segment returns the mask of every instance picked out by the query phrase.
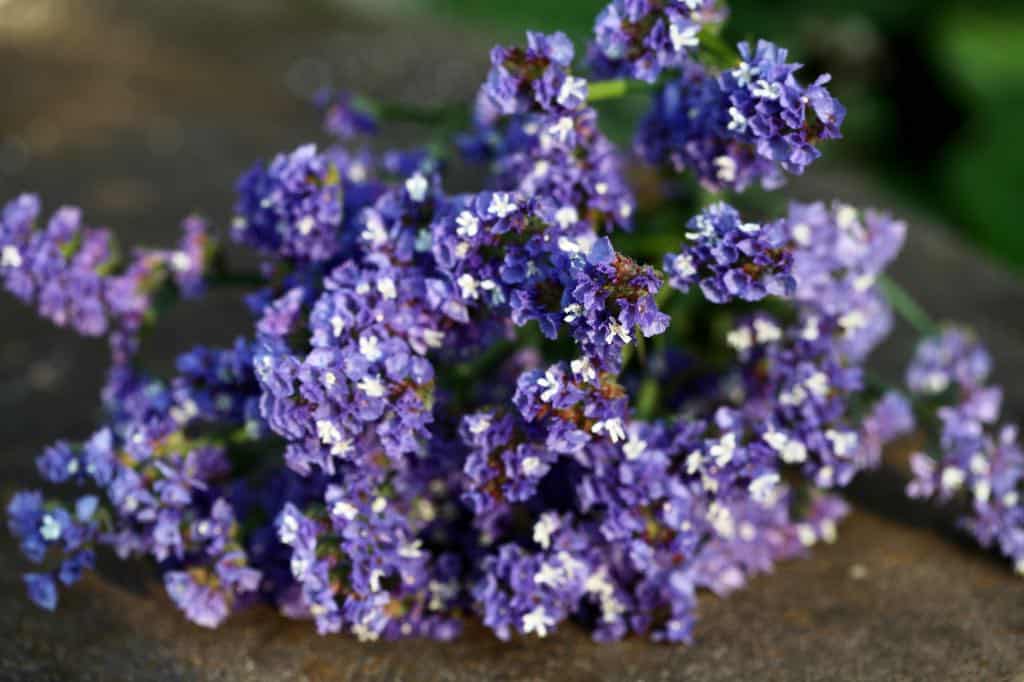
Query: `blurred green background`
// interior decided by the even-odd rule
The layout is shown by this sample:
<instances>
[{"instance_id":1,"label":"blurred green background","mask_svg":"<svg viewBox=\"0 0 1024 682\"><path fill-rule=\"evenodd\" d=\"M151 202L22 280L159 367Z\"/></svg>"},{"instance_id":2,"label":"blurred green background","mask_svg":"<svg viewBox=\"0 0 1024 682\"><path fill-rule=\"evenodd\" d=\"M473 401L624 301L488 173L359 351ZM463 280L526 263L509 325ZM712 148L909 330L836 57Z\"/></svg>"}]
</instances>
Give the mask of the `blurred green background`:
<instances>
[{"instance_id":1,"label":"blurred green background","mask_svg":"<svg viewBox=\"0 0 1024 682\"><path fill-rule=\"evenodd\" d=\"M731 0L732 15L725 34L735 40L763 37L789 47L797 60L806 63L808 72L826 71L834 74L833 90L849 108L844 140L825 149L829 160L858 166L920 209L953 226L990 254L1024 271L1024 228L1018 225L1024 180L1024 2L972 2L941 0L792 0L783 4L761 0ZM413 0L413 7L471 23L503 40L517 40L524 29L565 30L581 45L590 32L593 16L604 3L593 0L524 0L497 2L489 0Z\"/></svg>"}]
</instances>

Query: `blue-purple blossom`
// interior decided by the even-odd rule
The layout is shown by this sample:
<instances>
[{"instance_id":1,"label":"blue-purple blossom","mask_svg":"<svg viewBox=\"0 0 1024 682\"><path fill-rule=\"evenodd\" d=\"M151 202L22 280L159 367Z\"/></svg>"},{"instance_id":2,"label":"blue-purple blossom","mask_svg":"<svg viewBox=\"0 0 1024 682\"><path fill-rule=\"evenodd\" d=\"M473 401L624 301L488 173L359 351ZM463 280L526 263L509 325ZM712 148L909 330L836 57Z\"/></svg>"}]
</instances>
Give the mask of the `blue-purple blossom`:
<instances>
[{"instance_id":1,"label":"blue-purple blossom","mask_svg":"<svg viewBox=\"0 0 1024 682\"><path fill-rule=\"evenodd\" d=\"M707 26L719 23L725 18L726 10L715 0L675 0L667 2L652 2L645 0L614 0L597 15L594 28L594 42L588 55L591 68L602 77L626 76L653 83L665 70L683 67L693 60L701 43L701 33Z\"/></svg>"},{"instance_id":2,"label":"blue-purple blossom","mask_svg":"<svg viewBox=\"0 0 1024 682\"><path fill-rule=\"evenodd\" d=\"M793 295L797 280L791 275L792 255L788 247L786 230L782 221L765 224L744 221L734 208L724 203L717 203L707 208L687 223L686 242L679 253L665 255L664 267L669 274L669 284L684 292L697 284L706 298L715 303L724 303L734 299L757 301L768 295L785 297Z\"/></svg>"},{"instance_id":3,"label":"blue-purple blossom","mask_svg":"<svg viewBox=\"0 0 1024 682\"><path fill-rule=\"evenodd\" d=\"M959 521L984 547L995 546L1012 561L1017 572L1024 574L1024 506L1021 502L1021 490L1024 485L1024 456L1017 426L999 423L1002 389L986 384L992 361L987 351L968 330L950 327L920 343L907 370L907 385L913 393L939 399L941 405L936 411L940 432L937 448L929 453L915 453L910 461L915 476L907 488L907 494L918 499L934 497L944 502L958 495L970 501L970 510Z\"/></svg>"}]
</instances>

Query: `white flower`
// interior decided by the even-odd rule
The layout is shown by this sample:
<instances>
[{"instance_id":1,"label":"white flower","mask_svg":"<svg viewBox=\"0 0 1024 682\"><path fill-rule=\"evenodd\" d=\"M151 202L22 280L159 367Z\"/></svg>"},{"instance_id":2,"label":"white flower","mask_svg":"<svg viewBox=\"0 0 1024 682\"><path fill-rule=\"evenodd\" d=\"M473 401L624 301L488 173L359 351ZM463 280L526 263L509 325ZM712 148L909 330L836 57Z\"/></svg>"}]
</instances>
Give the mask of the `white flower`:
<instances>
[{"instance_id":1,"label":"white flower","mask_svg":"<svg viewBox=\"0 0 1024 682\"><path fill-rule=\"evenodd\" d=\"M534 525L532 537L534 541L544 549L550 548L551 537L560 527L560 518L553 512L545 512Z\"/></svg>"},{"instance_id":2,"label":"white flower","mask_svg":"<svg viewBox=\"0 0 1024 682\"><path fill-rule=\"evenodd\" d=\"M780 340L782 336L781 329L771 321L763 318L756 318L753 322L755 333L758 343L770 343Z\"/></svg>"},{"instance_id":3,"label":"white flower","mask_svg":"<svg viewBox=\"0 0 1024 682\"><path fill-rule=\"evenodd\" d=\"M525 634L534 633L539 637L545 637L548 633L550 628L554 625L555 621L548 615L543 606L538 606L523 616L522 621L523 631Z\"/></svg>"},{"instance_id":4,"label":"white flower","mask_svg":"<svg viewBox=\"0 0 1024 682\"><path fill-rule=\"evenodd\" d=\"M552 587L556 587L563 582L564 576L562 571L557 567L551 564L543 563L540 569L534 576L534 582L539 585L546 585Z\"/></svg>"},{"instance_id":5,"label":"white flower","mask_svg":"<svg viewBox=\"0 0 1024 682\"><path fill-rule=\"evenodd\" d=\"M478 435L487 431L490 427L492 423L492 418L491 414L482 413L474 415L469 415L467 418L467 422L469 430L473 435Z\"/></svg>"},{"instance_id":6,"label":"white flower","mask_svg":"<svg viewBox=\"0 0 1024 682\"><path fill-rule=\"evenodd\" d=\"M834 452L838 457L843 457L853 452L856 447L858 442L858 438L856 432L842 432L831 429L827 429L824 435L832 444Z\"/></svg>"},{"instance_id":7,"label":"white flower","mask_svg":"<svg viewBox=\"0 0 1024 682\"><path fill-rule=\"evenodd\" d=\"M559 379L553 368L549 368L543 376L536 380L536 384L544 389L540 395L540 399L545 402L550 402L557 394L560 388Z\"/></svg>"},{"instance_id":8,"label":"white flower","mask_svg":"<svg viewBox=\"0 0 1024 682\"><path fill-rule=\"evenodd\" d=\"M40 536L45 540L52 542L57 540L61 535L62 530L60 524L55 517L50 514L44 514L41 520L39 531Z\"/></svg>"},{"instance_id":9,"label":"white flower","mask_svg":"<svg viewBox=\"0 0 1024 682\"><path fill-rule=\"evenodd\" d=\"M956 467L946 467L941 474L941 485L944 490L950 491L954 491L960 488L964 483L966 476L965 472L961 469Z\"/></svg>"},{"instance_id":10,"label":"white flower","mask_svg":"<svg viewBox=\"0 0 1024 682\"><path fill-rule=\"evenodd\" d=\"M624 440L626 436L621 419L617 417L613 417L608 419L596 422L591 428L592 433L599 435L604 434L614 443Z\"/></svg>"},{"instance_id":11,"label":"white flower","mask_svg":"<svg viewBox=\"0 0 1024 682\"><path fill-rule=\"evenodd\" d=\"M755 86L751 92L753 96L764 99L775 100L779 99L782 94L782 85L777 82L769 82L763 79L756 82Z\"/></svg>"},{"instance_id":12,"label":"white flower","mask_svg":"<svg viewBox=\"0 0 1024 682\"><path fill-rule=\"evenodd\" d=\"M305 216L296 222L296 227L299 233L303 236L308 236L312 231L316 224L315 218L311 216Z\"/></svg>"},{"instance_id":13,"label":"white flower","mask_svg":"<svg viewBox=\"0 0 1024 682\"><path fill-rule=\"evenodd\" d=\"M422 542L420 539L416 539L411 542L404 543L398 550L398 556L405 558L418 558L423 556L422 546Z\"/></svg>"},{"instance_id":14,"label":"white flower","mask_svg":"<svg viewBox=\"0 0 1024 682\"><path fill-rule=\"evenodd\" d=\"M736 437L735 433L727 433L716 443L711 446L709 450L710 456L714 459L717 466L722 467L728 464L732 459L736 449Z\"/></svg>"},{"instance_id":15,"label":"white flower","mask_svg":"<svg viewBox=\"0 0 1024 682\"><path fill-rule=\"evenodd\" d=\"M470 238L476 235L479 230L479 220L471 211L464 210L457 216L456 221L457 227L456 234L464 238Z\"/></svg>"},{"instance_id":16,"label":"white flower","mask_svg":"<svg viewBox=\"0 0 1024 682\"><path fill-rule=\"evenodd\" d=\"M21 267L23 260L20 252L14 245L6 245L0 252L0 266L15 268Z\"/></svg>"},{"instance_id":17,"label":"white flower","mask_svg":"<svg viewBox=\"0 0 1024 682\"><path fill-rule=\"evenodd\" d=\"M564 116L549 128L549 133L554 136L562 142L566 141L575 128L574 120L568 116Z\"/></svg>"},{"instance_id":18,"label":"white flower","mask_svg":"<svg viewBox=\"0 0 1024 682\"><path fill-rule=\"evenodd\" d=\"M679 52L699 45L699 40L698 36L700 28L698 25L690 25L681 29L677 24L673 23L670 26L670 40L675 51Z\"/></svg>"},{"instance_id":19,"label":"white flower","mask_svg":"<svg viewBox=\"0 0 1024 682\"><path fill-rule=\"evenodd\" d=\"M722 537L728 539L732 538L735 534L735 522L732 514L728 507L726 507L715 501L710 504L707 513L707 519L717 533Z\"/></svg>"},{"instance_id":20,"label":"white flower","mask_svg":"<svg viewBox=\"0 0 1024 682\"><path fill-rule=\"evenodd\" d=\"M507 217L518 210L518 208L511 198L509 194L500 192L494 194L491 199L488 209L488 213L496 216L502 219Z\"/></svg>"},{"instance_id":21,"label":"white flower","mask_svg":"<svg viewBox=\"0 0 1024 682\"><path fill-rule=\"evenodd\" d=\"M684 252L675 256L672 262L673 271L680 277L685 279L693 276L698 272L691 256Z\"/></svg>"},{"instance_id":22,"label":"white flower","mask_svg":"<svg viewBox=\"0 0 1024 682\"><path fill-rule=\"evenodd\" d=\"M851 335L858 330L864 327L868 324L868 320L863 311L855 310L842 315L838 320L839 327L842 327L846 335Z\"/></svg>"},{"instance_id":23,"label":"white flower","mask_svg":"<svg viewBox=\"0 0 1024 682\"><path fill-rule=\"evenodd\" d=\"M762 475L755 479L749 484L748 488L753 500L764 506L769 506L776 501L776 492L780 479L779 475L773 471Z\"/></svg>"},{"instance_id":24,"label":"white flower","mask_svg":"<svg viewBox=\"0 0 1024 682\"><path fill-rule=\"evenodd\" d=\"M804 523L797 526L797 535L799 540L804 546L809 547L813 546L817 541L817 536L812 526L808 524Z\"/></svg>"},{"instance_id":25,"label":"white flower","mask_svg":"<svg viewBox=\"0 0 1024 682\"><path fill-rule=\"evenodd\" d=\"M814 341L818 339L820 335L819 318L811 315L806 321L801 333L801 337L805 340L810 341Z\"/></svg>"},{"instance_id":26,"label":"white flower","mask_svg":"<svg viewBox=\"0 0 1024 682\"><path fill-rule=\"evenodd\" d=\"M747 350L753 346L753 335L750 329L745 326L741 326L727 333L726 340L728 345L740 352Z\"/></svg>"},{"instance_id":27,"label":"white flower","mask_svg":"<svg viewBox=\"0 0 1024 682\"><path fill-rule=\"evenodd\" d=\"M791 233L794 240L799 244L803 246L809 245L811 241L811 227L805 223L797 223L791 227Z\"/></svg>"},{"instance_id":28,"label":"white flower","mask_svg":"<svg viewBox=\"0 0 1024 682\"><path fill-rule=\"evenodd\" d=\"M360 236L372 245L377 246L384 244L388 238L387 232L381 216L378 212L372 209L366 209L362 214L364 226Z\"/></svg>"},{"instance_id":29,"label":"white flower","mask_svg":"<svg viewBox=\"0 0 1024 682\"><path fill-rule=\"evenodd\" d=\"M343 319L339 315L335 315L330 319L330 323L332 330L332 332L335 337L339 337L342 333L345 327L345 323Z\"/></svg>"},{"instance_id":30,"label":"white flower","mask_svg":"<svg viewBox=\"0 0 1024 682\"><path fill-rule=\"evenodd\" d=\"M358 510L355 506L348 502L343 500L337 500L332 506L332 514L335 516L339 516L350 521L354 519L358 514Z\"/></svg>"},{"instance_id":31,"label":"white flower","mask_svg":"<svg viewBox=\"0 0 1024 682\"><path fill-rule=\"evenodd\" d=\"M479 298L479 289L477 280L470 273L464 273L457 279L457 283L460 288L463 299L473 300Z\"/></svg>"},{"instance_id":32,"label":"white flower","mask_svg":"<svg viewBox=\"0 0 1024 682\"><path fill-rule=\"evenodd\" d=\"M835 216L836 224L842 231L855 232L859 221L859 211L854 207L846 204L842 204L835 208Z\"/></svg>"},{"instance_id":33,"label":"white flower","mask_svg":"<svg viewBox=\"0 0 1024 682\"><path fill-rule=\"evenodd\" d=\"M563 229L567 229L579 222L579 215L577 210L574 206L569 205L561 207L557 210L554 217L557 224Z\"/></svg>"},{"instance_id":34,"label":"white flower","mask_svg":"<svg viewBox=\"0 0 1024 682\"><path fill-rule=\"evenodd\" d=\"M727 155L723 155L715 158L713 163L717 169L716 176L719 181L726 183L730 183L736 180L737 174L737 163L733 158Z\"/></svg>"},{"instance_id":35,"label":"white flower","mask_svg":"<svg viewBox=\"0 0 1024 682\"><path fill-rule=\"evenodd\" d=\"M524 474L529 477L534 477L542 467L542 462L537 456L526 456L522 462L521 467Z\"/></svg>"},{"instance_id":36,"label":"white flower","mask_svg":"<svg viewBox=\"0 0 1024 682\"><path fill-rule=\"evenodd\" d=\"M367 395L372 398L379 398L385 395L385 387L378 376L366 376L357 383L357 387Z\"/></svg>"},{"instance_id":37,"label":"white flower","mask_svg":"<svg viewBox=\"0 0 1024 682\"><path fill-rule=\"evenodd\" d=\"M753 67L745 61L740 63L739 67L730 72L741 87L748 87L753 80L754 77L758 75L760 71L758 67Z\"/></svg>"},{"instance_id":38,"label":"white flower","mask_svg":"<svg viewBox=\"0 0 1024 682\"><path fill-rule=\"evenodd\" d=\"M829 383L827 375L820 371L816 371L806 380L805 385L812 394L818 397L826 397L829 391Z\"/></svg>"},{"instance_id":39,"label":"white flower","mask_svg":"<svg viewBox=\"0 0 1024 682\"><path fill-rule=\"evenodd\" d=\"M610 344L616 337L624 343L629 343L632 341L632 337L629 331L620 323L616 320L612 320L609 324L605 338L605 342Z\"/></svg>"},{"instance_id":40,"label":"white flower","mask_svg":"<svg viewBox=\"0 0 1024 682\"><path fill-rule=\"evenodd\" d=\"M743 133L746 131L748 124L746 117L735 107L730 107L728 111L731 119L727 126L727 129L739 133Z\"/></svg>"},{"instance_id":41,"label":"white flower","mask_svg":"<svg viewBox=\"0 0 1024 682\"><path fill-rule=\"evenodd\" d=\"M570 368L575 375L586 381L593 382L597 377L597 373L589 359L585 357L581 357L570 362Z\"/></svg>"},{"instance_id":42,"label":"white flower","mask_svg":"<svg viewBox=\"0 0 1024 682\"><path fill-rule=\"evenodd\" d=\"M340 431L332 421L324 419L316 420L316 427L318 438L326 445L330 445L338 442L342 439L342 435Z\"/></svg>"},{"instance_id":43,"label":"white flower","mask_svg":"<svg viewBox=\"0 0 1024 682\"><path fill-rule=\"evenodd\" d=\"M629 439L623 446L623 452L627 460L634 460L641 456L646 449L647 442L638 438L634 435L631 435Z\"/></svg>"},{"instance_id":44,"label":"white flower","mask_svg":"<svg viewBox=\"0 0 1024 682\"><path fill-rule=\"evenodd\" d=\"M564 315L563 320L567 323L572 323L583 311L583 306L577 303L573 303L566 306L563 311Z\"/></svg>"},{"instance_id":45,"label":"white flower","mask_svg":"<svg viewBox=\"0 0 1024 682\"><path fill-rule=\"evenodd\" d=\"M378 338L371 334L364 334L359 339L359 353L370 362L375 362L383 356L383 352L380 347Z\"/></svg>"},{"instance_id":46,"label":"white flower","mask_svg":"<svg viewBox=\"0 0 1024 682\"><path fill-rule=\"evenodd\" d=\"M397 291L395 283L393 279L389 277L383 277L377 281L377 291L386 299L393 299L397 298Z\"/></svg>"},{"instance_id":47,"label":"white flower","mask_svg":"<svg viewBox=\"0 0 1024 682\"><path fill-rule=\"evenodd\" d=\"M438 348L442 347L445 336L445 332L431 329L425 329L423 332L423 337L427 346L433 348Z\"/></svg>"},{"instance_id":48,"label":"white flower","mask_svg":"<svg viewBox=\"0 0 1024 682\"><path fill-rule=\"evenodd\" d=\"M422 174L418 172L406 180L405 184L405 188L411 200L417 203L421 202L425 199L429 184L427 180Z\"/></svg>"},{"instance_id":49,"label":"white flower","mask_svg":"<svg viewBox=\"0 0 1024 682\"><path fill-rule=\"evenodd\" d=\"M178 272L187 272L192 266L192 259L188 254L182 251L175 251L171 258L171 267Z\"/></svg>"},{"instance_id":50,"label":"white flower","mask_svg":"<svg viewBox=\"0 0 1024 682\"><path fill-rule=\"evenodd\" d=\"M587 81L582 78L568 76L563 82L557 97L557 102L563 106L568 106L567 102L573 99L585 100L587 96Z\"/></svg>"}]
</instances>

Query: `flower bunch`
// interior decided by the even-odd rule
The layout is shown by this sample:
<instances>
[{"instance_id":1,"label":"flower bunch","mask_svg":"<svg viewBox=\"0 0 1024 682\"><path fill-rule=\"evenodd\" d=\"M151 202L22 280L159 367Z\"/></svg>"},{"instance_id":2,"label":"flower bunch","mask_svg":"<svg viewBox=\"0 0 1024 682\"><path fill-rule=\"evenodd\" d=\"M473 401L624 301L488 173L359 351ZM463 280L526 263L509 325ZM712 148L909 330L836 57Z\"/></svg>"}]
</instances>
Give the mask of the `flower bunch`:
<instances>
[{"instance_id":1,"label":"flower bunch","mask_svg":"<svg viewBox=\"0 0 1024 682\"><path fill-rule=\"evenodd\" d=\"M1000 393L985 385L989 357L964 333L949 331L924 342L908 373L911 396L869 387L862 363L889 331L892 315L884 271L902 246L906 225L885 214L839 204L793 204L776 219L749 220L724 198L757 180L771 188L817 159L819 142L838 137L844 109L825 89L826 77L801 86L785 51L765 42L724 48L718 31L725 14L714 1L615 2L600 13L586 66L574 64L575 48L565 34L528 34L525 46L496 47L467 128L447 141L482 168L480 185L463 194L446 191L446 165L435 149L372 151L353 143L384 125L390 109L341 93L321 98L331 146L304 145L255 166L239 180L230 235L263 259L258 273L238 277L201 219L188 218L178 250L140 250L120 259L109 231L86 228L77 209L63 208L41 227L39 199L26 194L5 205L0 224L0 274L7 289L59 325L112 340L115 356L102 397L107 422L82 444L56 442L36 460L44 483L76 490L75 497L20 491L8 504L8 525L34 570L24 577L30 598L46 610L94 564L97 551L153 558L173 603L194 623L212 628L251 603L268 602L290 617L311 619L320 633L349 632L364 640L410 636L453 638L467 618L478 617L499 637L548 634L571 618L603 641L641 632L661 641L690 641L701 589L723 595L820 541L832 542L847 507L835 491L880 462L884 444L914 428L911 398L938 410L940 463L917 456L911 494L944 498L965 490L975 504L966 526L980 539L1024 563L1021 453L1012 427L995 428ZM140 370L137 344L167 301L242 283L252 328L229 348L196 347L180 355L174 375L161 380ZM642 245L666 234L638 212L626 171L638 160L693 173L716 200L695 206L677 191L666 192L657 207L692 215L651 262ZM597 103L638 89L651 98L651 112L637 125L637 160L619 150L599 128Z\"/></svg>"}]
</instances>

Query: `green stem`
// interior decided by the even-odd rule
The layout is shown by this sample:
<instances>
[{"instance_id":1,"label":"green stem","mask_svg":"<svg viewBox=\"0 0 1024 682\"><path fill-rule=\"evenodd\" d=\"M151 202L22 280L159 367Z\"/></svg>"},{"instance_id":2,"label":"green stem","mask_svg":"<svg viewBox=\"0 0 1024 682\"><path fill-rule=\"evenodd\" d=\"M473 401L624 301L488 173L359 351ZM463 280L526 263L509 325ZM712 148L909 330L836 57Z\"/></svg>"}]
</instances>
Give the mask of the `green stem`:
<instances>
[{"instance_id":1,"label":"green stem","mask_svg":"<svg viewBox=\"0 0 1024 682\"><path fill-rule=\"evenodd\" d=\"M883 275L878 279L878 284L883 294L894 310L922 336L929 336L935 334L938 330L938 326L925 310L905 289L890 278Z\"/></svg>"},{"instance_id":2,"label":"green stem","mask_svg":"<svg viewBox=\"0 0 1024 682\"><path fill-rule=\"evenodd\" d=\"M631 87L631 82L626 79L615 79L611 80L592 82L588 84L588 88L587 101L592 102L622 98L628 93Z\"/></svg>"}]
</instances>

